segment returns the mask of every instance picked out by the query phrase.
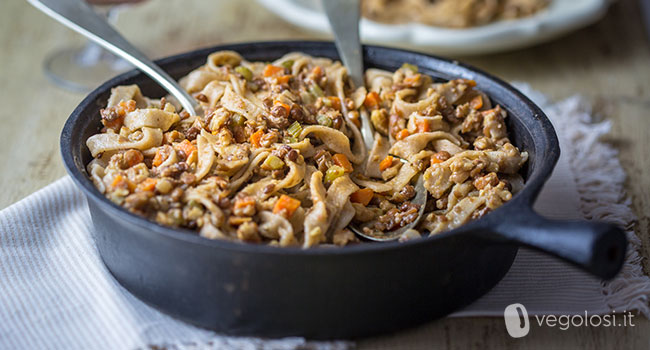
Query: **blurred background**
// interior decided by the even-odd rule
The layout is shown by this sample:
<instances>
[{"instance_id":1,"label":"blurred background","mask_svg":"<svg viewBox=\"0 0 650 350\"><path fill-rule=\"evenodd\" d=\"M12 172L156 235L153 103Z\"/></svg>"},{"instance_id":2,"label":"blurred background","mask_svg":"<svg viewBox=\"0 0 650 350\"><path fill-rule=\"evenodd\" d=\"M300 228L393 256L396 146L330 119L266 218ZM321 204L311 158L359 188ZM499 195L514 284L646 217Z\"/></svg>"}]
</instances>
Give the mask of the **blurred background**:
<instances>
[{"instance_id":1,"label":"blurred background","mask_svg":"<svg viewBox=\"0 0 650 350\"><path fill-rule=\"evenodd\" d=\"M588 22L583 16L570 19L576 28L565 28L568 19L561 17L568 12L557 13L561 21L548 21L541 24L530 20L513 31L501 23L492 23L460 33L439 28L420 28L409 34L401 33L423 25L401 25L392 28L369 23L361 31L373 43L402 46L432 54L441 54L475 66L507 81L521 81L557 100L576 94L584 95L592 102L597 114L606 116L614 123L610 139L621 151L621 162L629 175L628 192L634 194L633 206L640 217L640 227L646 240L650 219L640 209L650 207L649 178L650 160L647 156L647 135L650 125L650 52L645 13L650 7L647 0L619 0L590 15ZM70 48L85 48L85 62L92 62L103 53L87 46L85 39L41 13L23 0L0 0L0 107L0 139L2 143L0 150L0 209L65 175L59 154L59 134L67 117L87 93L67 86L46 73L45 64ZM120 5L110 17L120 32L150 57L159 58L203 47L236 42L295 39L330 39L330 35L320 30L318 20L307 3L302 10L286 10L285 1L243 0L149 0L133 5ZM449 321L434 331L441 332L440 339L456 334L455 339L486 339L495 325L490 319ZM599 332L584 328L572 338L589 336L591 344L607 344L610 339L622 340L628 330L622 328ZM549 327L536 333L529 341L553 342ZM586 344L572 339L566 332L566 344ZM537 33L555 33L541 40L535 39ZM574 3L593 3L586 0L552 0ZM399 35L418 37L413 43ZM422 334L422 339L433 339L432 335ZM650 256L645 243L643 256ZM465 33L473 34L471 40L464 37ZM461 50L470 46L481 50ZM616 343L621 348L632 343Z\"/></svg>"}]
</instances>

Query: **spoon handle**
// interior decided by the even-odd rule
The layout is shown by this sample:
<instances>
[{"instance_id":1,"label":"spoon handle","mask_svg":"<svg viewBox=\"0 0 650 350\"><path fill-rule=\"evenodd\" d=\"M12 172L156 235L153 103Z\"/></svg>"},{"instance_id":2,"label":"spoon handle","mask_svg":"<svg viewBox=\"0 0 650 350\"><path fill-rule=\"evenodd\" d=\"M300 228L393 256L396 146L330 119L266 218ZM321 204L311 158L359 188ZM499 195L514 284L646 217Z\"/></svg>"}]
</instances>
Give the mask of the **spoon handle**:
<instances>
[{"instance_id":1,"label":"spoon handle","mask_svg":"<svg viewBox=\"0 0 650 350\"><path fill-rule=\"evenodd\" d=\"M93 11L91 7L81 0L27 0L34 6L46 14L117 55L128 61L153 79L172 95L177 98L185 110L191 114L196 116L198 103L172 78L131 44L102 18Z\"/></svg>"},{"instance_id":2,"label":"spoon handle","mask_svg":"<svg viewBox=\"0 0 650 350\"><path fill-rule=\"evenodd\" d=\"M344 64L348 70L348 74L357 87L365 85L363 79L363 55L359 35L360 4L358 0L325 0L321 2L325 10L335 37L336 46Z\"/></svg>"},{"instance_id":3,"label":"spoon handle","mask_svg":"<svg viewBox=\"0 0 650 350\"><path fill-rule=\"evenodd\" d=\"M359 35L360 5L359 0L321 0L321 3L326 13L334 35L337 49L347 70L349 76L354 83L356 87L365 86L364 82L363 65L363 53ZM372 130L368 113L364 111L360 114L362 121L361 132L363 140L368 151L372 148L374 141L374 134Z\"/></svg>"}]
</instances>

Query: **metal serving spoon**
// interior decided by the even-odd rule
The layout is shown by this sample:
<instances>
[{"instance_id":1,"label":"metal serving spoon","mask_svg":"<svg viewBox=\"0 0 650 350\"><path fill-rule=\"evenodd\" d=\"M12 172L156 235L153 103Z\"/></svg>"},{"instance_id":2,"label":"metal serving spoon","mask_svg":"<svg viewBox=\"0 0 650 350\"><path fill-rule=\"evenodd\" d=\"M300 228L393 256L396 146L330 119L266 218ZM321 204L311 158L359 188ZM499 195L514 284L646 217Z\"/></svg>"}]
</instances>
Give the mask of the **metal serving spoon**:
<instances>
[{"instance_id":1,"label":"metal serving spoon","mask_svg":"<svg viewBox=\"0 0 650 350\"><path fill-rule=\"evenodd\" d=\"M363 59L363 53L359 35L360 5L359 0L320 0L325 11L334 34L336 46L344 64L348 71L348 75L356 87L364 86ZM411 223L399 229L388 232L384 235L370 235L363 232L362 228L354 225L347 226L356 234L364 238L375 241L390 241L398 239L404 232L416 226L423 216L427 200L427 192L424 186L423 176L419 175L415 187L416 195L410 202L419 205L418 217ZM360 113L362 121L361 133L368 154L373 147L374 139L374 133L370 119L367 113Z\"/></svg>"},{"instance_id":2,"label":"metal serving spoon","mask_svg":"<svg viewBox=\"0 0 650 350\"><path fill-rule=\"evenodd\" d=\"M176 98L185 110L192 115L198 115L202 110L199 103L191 96L170 76L132 45L100 16L96 14L88 4L80 0L27 0L34 6L46 14L98 44L106 49L128 61L150 77Z\"/></svg>"}]
</instances>

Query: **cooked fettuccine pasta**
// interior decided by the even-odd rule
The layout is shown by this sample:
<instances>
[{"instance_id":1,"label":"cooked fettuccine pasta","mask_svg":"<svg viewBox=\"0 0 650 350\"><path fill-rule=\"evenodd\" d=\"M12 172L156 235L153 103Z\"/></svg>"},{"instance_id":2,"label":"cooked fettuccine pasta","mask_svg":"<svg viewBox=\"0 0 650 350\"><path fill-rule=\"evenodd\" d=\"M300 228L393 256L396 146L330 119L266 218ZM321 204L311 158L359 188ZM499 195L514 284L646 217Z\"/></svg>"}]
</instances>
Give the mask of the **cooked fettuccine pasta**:
<instances>
[{"instance_id":1,"label":"cooked fettuccine pasta","mask_svg":"<svg viewBox=\"0 0 650 350\"><path fill-rule=\"evenodd\" d=\"M417 231L409 230L401 238L408 239L457 227L502 205L523 182L517 173L528 157L509 142L505 122L506 112L475 88L474 81L460 79L438 84L409 63L394 72L372 69L365 71L366 87L354 87L340 62L293 52L271 63L248 62L235 52L221 51L210 54L206 63L182 79L180 84L200 102L205 113L201 116L191 116L180 109L172 98L151 99L144 96L136 85L115 87L105 109L101 110L102 131L86 140L93 158L86 168L97 188L115 203L161 224L192 229L207 238L307 247L325 244L345 245L359 240L347 227L351 224L361 224L369 234L380 235L412 223L418 216L419 207L410 201L416 194L412 183L422 175L430 198ZM359 130L362 112L369 115L376 133L373 149L365 149Z\"/></svg>"}]
</instances>

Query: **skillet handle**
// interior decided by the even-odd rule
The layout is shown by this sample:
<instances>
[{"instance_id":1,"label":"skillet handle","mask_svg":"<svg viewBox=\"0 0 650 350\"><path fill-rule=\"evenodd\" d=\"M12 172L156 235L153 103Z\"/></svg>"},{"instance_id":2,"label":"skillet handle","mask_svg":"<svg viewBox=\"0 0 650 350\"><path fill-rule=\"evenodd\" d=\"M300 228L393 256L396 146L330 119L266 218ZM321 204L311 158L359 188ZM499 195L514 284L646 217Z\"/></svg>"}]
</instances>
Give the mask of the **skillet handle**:
<instances>
[{"instance_id":1,"label":"skillet handle","mask_svg":"<svg viewBox=\"0 0 650 350\"><path fill-rule=\"evenodd\" d=\"M502 239L545 252L565 260L602 279L607 280L611 279L620 271L625 259L627 243L625 232L615 224L593 221L569 221L553 220L542 217L531 209L526 209L527 212L521 212L522 208L518 208L518 212L511 215L505 220L496 226L496 234Z\"/></svg>"}]
</instances>

